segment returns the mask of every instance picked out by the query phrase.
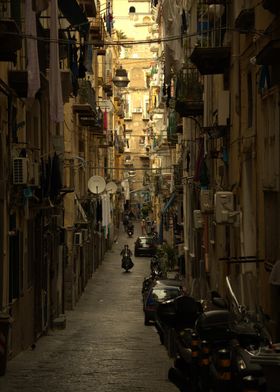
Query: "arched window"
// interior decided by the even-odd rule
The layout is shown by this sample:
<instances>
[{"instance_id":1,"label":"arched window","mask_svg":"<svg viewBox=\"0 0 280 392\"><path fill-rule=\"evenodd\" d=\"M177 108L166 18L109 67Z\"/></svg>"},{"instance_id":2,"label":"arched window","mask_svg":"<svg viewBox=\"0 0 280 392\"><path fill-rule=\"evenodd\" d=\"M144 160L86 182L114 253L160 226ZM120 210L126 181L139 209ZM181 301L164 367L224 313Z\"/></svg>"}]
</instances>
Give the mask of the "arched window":
<instances>
[{"instance_id":1,"label":"arched window","mask_svg":"<svg viewBox=\"0 0 280 392\"><path fill-rule=\"evenodd\" d=\"M135 13L136 11L135 7L133 6L132 5L129 9L129 14Z\"/></svg>"}]
</instances>

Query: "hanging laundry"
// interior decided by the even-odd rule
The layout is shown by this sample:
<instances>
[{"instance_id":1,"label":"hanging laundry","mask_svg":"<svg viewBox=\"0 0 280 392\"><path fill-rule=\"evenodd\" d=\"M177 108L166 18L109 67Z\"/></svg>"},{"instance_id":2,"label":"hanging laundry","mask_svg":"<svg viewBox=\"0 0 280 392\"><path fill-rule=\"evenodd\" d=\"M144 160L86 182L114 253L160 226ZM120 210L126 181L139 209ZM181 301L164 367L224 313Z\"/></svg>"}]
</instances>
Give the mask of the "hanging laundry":
<instances>
[{"instance_id":1,"label":"hanging laundry","mask_svg":"<svg viewBox=\"0 0 280 392\"><path fill-rule=\"evenodd\" d=\"M78 50L76 46L76 41L75 36L71 37L69 31L68 33L69 45L69 49L68 53L69 53L68 57L69 67L71 71L72 86L72 90L73 94L76 97L78 95L78 91L79 87L78 80L79 71L78 64L78 56L77 54Z\"/></svg>"},{"instance_id":2,"label":"hanging laundry","mask_svg":"<svg viewBox=\"0 0 280 392\"><path fill-rule=\"evenodd\" d=\"M58 22L58 9L56 1L52 1L51 4L50 27L50 63L49 86L50 112L50 117L52 121L56 123L60 123L64 121L64 110L62 94L61 75L59 61L59 55Z\"/></svg>"},{"instance_id":3,"label":"hanging laundry","mask_svg":"<svg viewBox=\"0 0 280 392\"><path fill-rule=\"evenodd\" d=\"M25 32L27 37L30 36L34 38L26 38L27 44L27 55L28 61L27 65L28 79L28 91L27 98L35 98L36 94L40 88L40 71L39 66L38 47L36 38L37 36L36 15L32 8L32 0L26 0L25 5L25 20L29 22L25 24Z\"/></svg>"},{"instance_id":4,"label":"hanging laundry","mask_svg":"<svg viewBox=\"0 0 280 392\"><path fill-rule=\"evenodd\" d=\"M80 45L80 50L79 63L79 67L78 78L82 78L81 79L85 78L86 74L86 68L84 62L85 64L85 45Z\"/></svg>"}]
</instances>

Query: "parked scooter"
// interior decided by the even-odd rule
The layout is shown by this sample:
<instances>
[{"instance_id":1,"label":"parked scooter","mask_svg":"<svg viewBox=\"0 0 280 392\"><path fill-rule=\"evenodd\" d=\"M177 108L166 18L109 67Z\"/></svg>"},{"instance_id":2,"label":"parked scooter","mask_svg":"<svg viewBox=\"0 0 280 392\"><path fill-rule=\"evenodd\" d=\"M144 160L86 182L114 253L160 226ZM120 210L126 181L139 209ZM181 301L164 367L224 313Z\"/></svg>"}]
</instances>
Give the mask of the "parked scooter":
<instances>
[{"instance_id":1,"label":"parked scooter","mask_svg":"<svg viewBox=\"0 0 280 392\"><path fill-rule=\"evenodd\" d=\"M131 250L129 249L128 245L125 245L124 249L121 251L122 259L121 267L127 272L131 269L133 268L134 264L131 258L132 254Z\"/></svg>"},{"instance_id":2,"label":"parked scooter","mask_svg":"<svg viewBox=\"0 0 280 392\"><path fill-rule=\"evenodd\" d=\"M161 261L159 257L155 256L154 255L151 259L150 265L151 275L155 277L156 278L163 278L163 272L161 264Z\"/></svg>"},{"instance_id":3,"label":"parked scooter","mask_svg":"<svg viewBox=\"0 0 280 392\"><path fill-rule=\"evenodd\" d=\"M185 327L184 322L188 320L187 309L179 314L180 307L176 306L176 298L172 309L171 301L159 307L158 312L162 314L161 318L175 330L175 337L176 355L173 366L169 371L169 379L177 385L181 391L202 392L219 392L224 391L237 392L252 391L256 392L265 391L265 381L261 367L251 363L250 355L270 343L270 335L265 327L263 314L257 306L245 307L237 298L231 281L228 276L226 280L228 293L228 308L202 311L195 316L192 304L190 318L194 316L193 323ZM221 298L213 299L213 303L221 307L227 304ZM250 282L236 285L244 290L250 288ZM251 299L255 297L248 292L243 297Z\"/></svg>"}]
</instances>

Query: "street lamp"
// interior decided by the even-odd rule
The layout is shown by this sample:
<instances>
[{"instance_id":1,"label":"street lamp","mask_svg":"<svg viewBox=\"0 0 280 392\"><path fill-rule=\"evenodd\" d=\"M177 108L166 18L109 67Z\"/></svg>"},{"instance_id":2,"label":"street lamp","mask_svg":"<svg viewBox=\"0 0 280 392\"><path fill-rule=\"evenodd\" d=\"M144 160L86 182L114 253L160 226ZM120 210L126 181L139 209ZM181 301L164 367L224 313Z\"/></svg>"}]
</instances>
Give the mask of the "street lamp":
<instances>
[{"instance_id":1,"label":"street lamp","mask_svg":"<svg viewBox=\"0 0 280 392\"><path fill-rule=\"evenodd\" d=\"M112 80L115 86L121 88L127 87L127 86L130 81L128 78L127 73L127 71L120 66L116 71L114 78Z\"/></svg>"}]
</instances>

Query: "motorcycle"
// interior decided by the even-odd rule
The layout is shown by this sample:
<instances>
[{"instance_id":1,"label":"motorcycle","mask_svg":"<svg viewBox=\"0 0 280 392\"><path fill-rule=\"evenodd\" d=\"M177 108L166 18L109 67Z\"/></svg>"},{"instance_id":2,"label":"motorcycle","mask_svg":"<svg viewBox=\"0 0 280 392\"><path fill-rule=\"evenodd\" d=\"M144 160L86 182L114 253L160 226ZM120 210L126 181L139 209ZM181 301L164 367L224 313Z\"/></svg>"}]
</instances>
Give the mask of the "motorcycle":
<instances>
[{"instance_id":1,"label":"motorcycle","mask_svg":"<svg viewBox=\"0 0 280 392\"><path fill-rule=\"evenodd\" d=\"M183 308L178 305L178 299L174 299L175 305L166 303L158 309L159 317L161 311L163 319L174 329L175 354L174 365L170 370L168 374L170 381L177 385L181 391L204 392L213 392L228 391L235 392L252 391L256 392L265 391L266 385L263 372L260 366L251 363L251 355L272 342L270 336L265 326L264 316L253 300L257 297L251 291L253 280L249 273L246 277L248 281L244 280L234 285L232 280L228 277L226 278L227 290L227 301L221 298L212 298L213 310L201 309L196 312L193 304L187 306L182 300ZM246 306L241 301L241 297L252 300ZM243 290L242 296L237 296L236 292L238 288Z\"/></svg>"},{"instance_id":2,"label":"motorcycle","mask_svg":"<svg viewBox=\"0 0 280 392\"><path fill-rule=\"evenodd\" d=\"M131 258L130 254L128 254L127 252L123 254L121 266L125 271L126 272L127 272L131 269L133 268L134 264Z\"/></svg>"},{"instance_id":3,"label":"motorcycle","mask_svg":"<svg viewBox=\"0 0 280 392\"><path fill-rule=\"evenodd\" d=\"M133 236L134 232L134 228L135 227L131 226L127 228L127 233L129 238L131 238Z\"/></svg>"}]
</instances>

